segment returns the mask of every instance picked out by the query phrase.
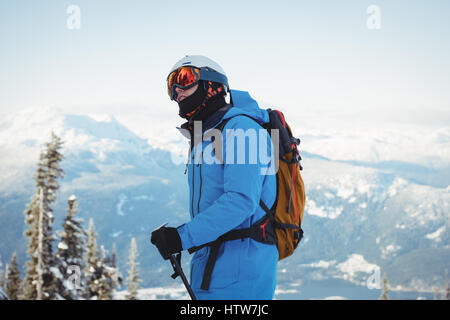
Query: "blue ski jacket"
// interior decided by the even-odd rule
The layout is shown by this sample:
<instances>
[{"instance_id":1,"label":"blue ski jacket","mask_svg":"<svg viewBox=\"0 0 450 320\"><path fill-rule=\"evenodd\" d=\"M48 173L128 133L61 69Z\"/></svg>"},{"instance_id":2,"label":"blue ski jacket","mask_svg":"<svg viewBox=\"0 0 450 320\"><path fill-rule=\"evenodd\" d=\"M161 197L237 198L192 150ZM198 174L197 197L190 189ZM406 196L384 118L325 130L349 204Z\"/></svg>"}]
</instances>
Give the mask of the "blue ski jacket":
<instances>
[{"instance_id":1,"label":"blue ski jacket","mask_svg":"<svg viewBox=\"0 0 450 320\"><path fill-rule=\"evenodd\" d=\"M226 119L231 118L222 130L222 162L215 156L213 139L204 139L193 145L188 166L188 179L190 195L189 202L191 221L180 226L178 230L184 250L210 242L231 230L247 228L266 214L259 204L261 199L270 209L276 198L276 181L270 136L262 126L245 115L249 116L261 123L269 122L268 113L259 107L247 92L231 90L232 107L218 118L213 115L203 126L203 136ZM265 300L273 298L276 285L276 273L278 258L277 245L264 244L248 238L222 242L211 277L209 291L200 288L209 253L210 247L205 247L196 252L192 258L190 272L190 283L197 299L229 300L243 299Z\"/></svg>"}]
</instances>

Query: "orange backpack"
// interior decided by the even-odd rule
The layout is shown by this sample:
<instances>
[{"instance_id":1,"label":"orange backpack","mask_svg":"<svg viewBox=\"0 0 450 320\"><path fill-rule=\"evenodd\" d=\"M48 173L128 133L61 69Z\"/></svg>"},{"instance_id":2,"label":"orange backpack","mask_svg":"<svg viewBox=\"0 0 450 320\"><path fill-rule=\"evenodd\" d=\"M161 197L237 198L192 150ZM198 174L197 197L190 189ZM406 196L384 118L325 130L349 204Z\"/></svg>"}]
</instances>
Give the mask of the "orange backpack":
<instances>
[{"instance_id":1,"label":"orange backpack","mask_svg":"<svg viewBox=\"0 0 450 320\"><path fill-rule=\"evenodd\" d=\"M275 129L278 130L279 139L278 158L279 156L277 175L277 196L273 205L270 209L260 200L260 205L267 214L263 218L250 227L249 236L255 240L266 243L276 243L279 254L279 261L291 255L297 247L303 236L303 231L301 227L305 205L305 189L303 180L300 172L303 168L300 164L301 157L297 148L300 143L300 139L294 137L290 128L286 122L283 113L277 110L266 109L269 115L269 123L260 124L272 135L271 130ZM223 122L220 129L223 130L224 124Z\"/></svg>"},{"instance_id":2,"label":"orange backpack","mask_svg":"<svg viewBox=\"0 0 450 320\"><path fill-rule=\"evenodd\" d=\"M276 111L284 124L291 140L292 139L290 150L282 154L280 151L279 158L279 168L277 174L277 198L273 208L274 212L274 226L277 238L277 244L279 255L279 261L291 255L297 247L303 236L303 231L301 227L305 205L305 189L303 180L301 176L300 170L302 170L300 163L301 158L297 149L300 140L293 137L290 127L285 123L283 113Z\"/></svg>"}]
</instances>

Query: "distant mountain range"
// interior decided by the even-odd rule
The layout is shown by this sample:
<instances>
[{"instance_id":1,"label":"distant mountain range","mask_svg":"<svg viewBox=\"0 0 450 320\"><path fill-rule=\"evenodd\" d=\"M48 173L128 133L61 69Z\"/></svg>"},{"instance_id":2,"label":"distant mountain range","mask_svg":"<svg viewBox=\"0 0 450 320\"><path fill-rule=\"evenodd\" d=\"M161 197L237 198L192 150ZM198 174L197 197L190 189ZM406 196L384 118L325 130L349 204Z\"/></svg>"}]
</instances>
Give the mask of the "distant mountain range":
<instances>
[{"instance_id":1,"label":"distant mountain range","mask_svg":"<svg viewBox=\"0 0 450 320\"><path fill-rule=\"evenodd\" d=\"M406 131L390 132L387 140L383 133L370 136L368 132L351 135L328 131L318 132L291 123L302 139L303 175L306 184L307 198L304 225L305 237L296 253L279 264L278 280L280 284L297 284L307 279L343 279L363 286L376 269L387 274L391 285L399 288L428 289L443 284L445 271L450 265L450 162L449 151L450 129L444 128L430 132L425 139L429 146L423 146L414 130L409 136ZM8 116L0 120L0 259L3 264L8 262L13 251L17 251L19 263L23 266L28 257L26 253L27 241L23 234L25 228L23 212L34 191L33 176L42 146L48 139L52 130L64 140L62 167L66 174L62 180L57 202L54 207L56 221L53 229L60 230L65 213L68 196L75 194L79 201L79 216L87 222L92 216L99 236L98 242L110 250L114 242L117 247L120 269L125 275L131 237L136 237L139 251L140 273L143 288L172 285L170 265L161 259L157 251L149 242L149 235L154 228L166 222L175 227L189 219L187 178L184 174L184 164L174 160L187 146L184 141L177 150L152 147L145 138L138 136L111 116L70 115L51 108L31 108ZM429 150L428 154L402 159L400 153L415 154L409 149L417 143L419 150ZM183 263L187 271L189 255L185 253Z\"/></svg>"}]
</instances>

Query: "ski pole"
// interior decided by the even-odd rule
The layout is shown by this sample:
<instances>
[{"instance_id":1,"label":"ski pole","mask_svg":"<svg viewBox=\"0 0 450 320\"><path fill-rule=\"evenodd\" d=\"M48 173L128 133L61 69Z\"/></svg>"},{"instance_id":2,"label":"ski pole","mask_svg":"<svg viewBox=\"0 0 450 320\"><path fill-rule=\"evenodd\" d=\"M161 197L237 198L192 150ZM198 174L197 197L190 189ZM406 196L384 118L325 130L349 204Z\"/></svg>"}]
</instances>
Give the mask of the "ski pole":
<instances>
[{"instance_id":1,"label":"ski pole","mask_svg":"<svg viewBox=\"0 0 450 320\"><path fill-rule=\"evenodd\" d=\"M176 256L172 254L170 256L170 261L175 273L172 276L173 280L174 279L179 275L181 278L183 282L185 287L189 294L192 300L197 300L195 295L190 285L189 284L187 279L183 271L179 262L181 261L181 253L178 253L177 256Z\"/></svg>"}]
</instances>

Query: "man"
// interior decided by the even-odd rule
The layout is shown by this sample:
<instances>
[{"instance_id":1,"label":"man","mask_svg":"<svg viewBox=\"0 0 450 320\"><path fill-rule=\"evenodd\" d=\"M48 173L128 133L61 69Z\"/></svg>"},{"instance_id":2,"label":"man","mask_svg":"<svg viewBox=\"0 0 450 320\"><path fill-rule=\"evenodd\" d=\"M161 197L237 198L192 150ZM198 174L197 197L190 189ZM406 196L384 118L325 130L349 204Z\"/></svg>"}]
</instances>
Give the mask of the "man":
<instances>
[{"instance_id":1,"label":"man","mask_svg":"<svg viewBox=\"0 0 450 320\"><path fill-rule=\"evenodd\" d=\"M190 282L197 299L272 299L275 291L278 254L276 245L257 241L239 234L239 230L245 230L265 217L265 208L271 208L276 198L276 177L274 172L270 173L271 163L263 162L259 154L271 155L270 137L267 132L259 123L269 122L268 116L246 92L229 90L228 80L224 71L217 63L204 56L186 56L175 64L168 76L168 91L170 98L179 104L179 116L187 120L181 127L183 132L187 133L191 140L190 160L187 165L190 196L190 207L191 221L177 228L164 227L152 233L151 242L156 245L162 256L166 259L172 254L185 250L196 251L191 261ZM211 147L215 140L205 138L214 128L223 133L221 137L222 150L216 150ZM231 103L227 104L225 97L229 91L231 95ZM242 146L238 141L243 133L245 142Z\"/></svg>"}]
</instances>

